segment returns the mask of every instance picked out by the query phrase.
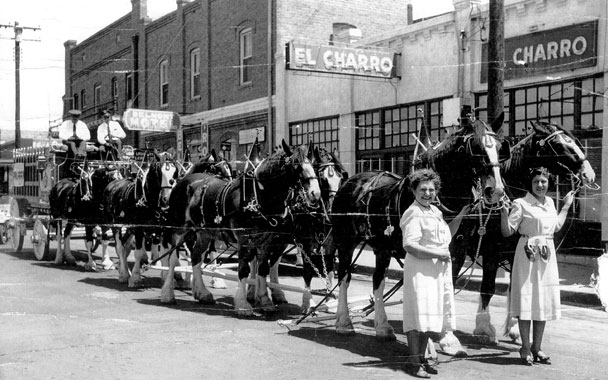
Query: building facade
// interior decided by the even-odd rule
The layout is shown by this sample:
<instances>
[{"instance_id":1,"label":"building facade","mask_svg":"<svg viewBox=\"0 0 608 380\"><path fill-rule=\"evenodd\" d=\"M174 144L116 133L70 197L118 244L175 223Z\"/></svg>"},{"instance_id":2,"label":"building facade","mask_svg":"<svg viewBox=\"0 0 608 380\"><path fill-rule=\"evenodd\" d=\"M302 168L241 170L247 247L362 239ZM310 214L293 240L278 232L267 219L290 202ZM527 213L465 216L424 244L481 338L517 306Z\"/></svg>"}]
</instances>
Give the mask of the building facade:
<instances>
[{"instance_id":1,"label":"building facade","mask_svg":"<svg viewBox=\"0 0 608 380\"><path fill-rule=\"evenodd\" d=\"M454 0L454 11L423 20L412 20L411 1L401 0L374 2L354 0L251 0L246 8L237 0L177 0L177 9L154 22L147 17L145 0L132 0L132 12L80 43L66 41L66 76L65 109L81 108L89 125L96 126L100 108L112 108L119 117L126 108L169 111L179 114L180 132L150 133L145 131L129 133L129 142L137 146L178 147L197 157L212 148L221 151L237 168L256 137L268 153L284 139L291 144L312 142L337 152L350 173L373 169L388 170L402 175L409 172L421 123L426 123L433 141L441 140L458 121L461 106L471 106L479 118L485 119L487 84L484 65L489 29L488 4L472 0ZM539 119L561 124L581 140L601 185L607 180L602 159L605 120L605 90L607 9L602 0L505 0L505 135L514 141L526 135L528 122ZM580 195L576 226L570 235L592 236L589 241L574 242L581 246L599 246L600 240L608 242L608 199L602 200L601 191L585 189ZM389 72L378 75L384 68L372 69L375 51L378 57L393 56ZM309 51L324 55L308 56Z\"/></svg>"}]
</instances>

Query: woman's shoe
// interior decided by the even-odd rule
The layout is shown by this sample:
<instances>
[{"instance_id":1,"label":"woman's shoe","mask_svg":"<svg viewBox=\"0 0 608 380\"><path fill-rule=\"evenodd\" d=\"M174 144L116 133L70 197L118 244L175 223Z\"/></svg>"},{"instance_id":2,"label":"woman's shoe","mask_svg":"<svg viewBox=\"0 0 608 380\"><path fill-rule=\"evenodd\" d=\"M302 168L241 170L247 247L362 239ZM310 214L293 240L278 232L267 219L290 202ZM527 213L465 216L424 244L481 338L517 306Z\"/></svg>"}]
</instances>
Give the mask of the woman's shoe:
<instances>
[{"instance_id":1,"label":"woman's shoe","mask_svg":"<svg viewBox=\"0 0 608 380\"><path fill-rule=\"evenodd\" d=\"M533 353L534 358L534 362L537 362L541 364L545 364L550 365L551 363L550 356L546 355L544 352L540 351Z\"/></svg>"},{"instance_id":2,"label":"woman's shoe","mask_svg":"<svg viewBox=\"0 0 608 380\"><path fill-rule=\"evenodd\" d=\"M434 367L436 366L430 364L426 358L422 358L421 360L422 366L427 373L432 375L436 375L438 374L438 370Z\"/></svg>"},{"instance_id":3,"label":"woman's shoe","mask_svg":"<svg viewBox=\"0 0 608 380\"><path fill-rule=\"evenodd\" d=\"M528 366L532 366L534 362L534 360L532 354L528 351L524 351L524 349L523 348L519 350L521 361L522 364Z\"/></svg>"},{"instance_id":4,"label":"woman's shoe","mask_svg":"<svg viewBox=\"0 0 608 380\"><path fill-rule=\"evenodd\" d=\"M425 368L424 364L414 364L409 368L409 373L413 376L420 378L424 378L428 379L432 377L430 375L425 369Z\"/></svg>"}]
</instances>

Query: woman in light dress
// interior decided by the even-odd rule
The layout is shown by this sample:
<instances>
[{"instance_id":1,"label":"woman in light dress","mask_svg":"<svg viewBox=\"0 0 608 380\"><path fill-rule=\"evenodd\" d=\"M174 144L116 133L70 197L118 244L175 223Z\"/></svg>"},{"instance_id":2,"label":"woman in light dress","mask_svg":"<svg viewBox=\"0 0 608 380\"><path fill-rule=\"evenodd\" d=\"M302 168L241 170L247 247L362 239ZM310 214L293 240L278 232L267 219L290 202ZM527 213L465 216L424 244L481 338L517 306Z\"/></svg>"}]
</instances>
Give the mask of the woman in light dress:
<instances>
[{"instance_id":1,"label":"woman in light dress","mask_svg":"<svg viewBox=\"0 0 608 380\"><path fill-rule=\"evenodd\" d=\"M449 249L449 245L463 218L470 211L470 206L465 206L449 225L445 222L441 211L433 204L441 184L438 174L429 169L420 169L409 176L409 186L415 197L414 201L401 217L400 226L403 232L403 246L407 253L404 264L403 328L407 338L410 355L409 372L414 376L422 378L430 378L430 374L437 374L437 370L426 361L424 356L430 332L440 333L446 327L455 330L454 293L452 279L452 269Z\"/></svg>"},{"instance_id":2,"label":"woman in light dress","mask_svg":"<svg viewBox=\"0 0 608 380\"><path fill-rule=\"evenodd\" d=\"M574 192L569 192L564 196L562 209L557 213L553 200L546 195L553 181L552 176L545 167L532 168L528 180L527 195L514 201L510 212L504 207L501 213L501 229L504 236L510 236L516 232L521 234L516 249L512 269L508 311L510 317L517 317L522 343L520 354L522 365L532 365L534 361L543 364L551 364L550 357L541 350L541 345L546 321L559 319L561 315L559 278L556 254L553 238L553 234L559 231L565 223L568 211L574 199ZM529 338L532 324L532 342Z\"/></svg>"}]
</instances>

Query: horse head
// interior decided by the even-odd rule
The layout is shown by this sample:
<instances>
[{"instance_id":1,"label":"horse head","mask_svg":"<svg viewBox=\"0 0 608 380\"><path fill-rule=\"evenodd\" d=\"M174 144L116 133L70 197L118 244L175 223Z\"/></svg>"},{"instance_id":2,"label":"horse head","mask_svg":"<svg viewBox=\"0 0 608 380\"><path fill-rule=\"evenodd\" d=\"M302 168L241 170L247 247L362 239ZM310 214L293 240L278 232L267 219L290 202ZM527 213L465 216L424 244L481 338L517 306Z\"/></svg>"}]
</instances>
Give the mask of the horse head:
<instances>
[{"instance_id":1,"label":"horse head","mask_svg":"<svg viewBox=\"0 0 608 380\"><path fill-rule=\"evenodd\" d=\"M348 179L348 174L335 154L326 150L325 148L314 147L314 155L313 165L317 174L319 182L321 188L322 198L327 204L328 209L331 209L334 197L344 180Z\"/></svg>"},{"instance_id":2,"label":"horse head","mask_svg":"<svg viewBox=\"0 0 608 380\"><path fill-rule=\"evenodd\" d=\"M154 163L150 169L154 171L149 181L155 181L160 176L160 191L158 201L158 205L161 210L166 210L168 207L169 198L172 190L176 183L176 180L179 174L178 169L171 155L162 155L159 163ZM157 180L151 187L155 187L158 181ZM152 192L156 191L152 188Z\"/></svg>"},{"instance_id":3,"label":"horse head","mask_svg":"<svg viewBox=\"0 0 608 380\"><path fill-rule=\"evenodd\" d=\"M306 146L295 147L293 151L283 140L281 149L268 158L261 161L256 167L254 171L254 176L261 189L267 189L267 192L272 192L276 198L287 197L291 189L296 189L301 197L308 206L316 206L321 198L321 193L319 183L311 161L308 156L308 150Z\"/></svg>"},{"instance_id":4,"label":"horse head","mask_svg":"<svg viewBox=\"0 0 608 380\"><path fill-rule=\"evenodd\" d=\"M468 198L472 185L476 196L483 200L485 204L496 204L502 201L505 195L505 189L500 170L500 162L508 158L510 147L506 141L501 141L498 137L505 116L503 114L490 125L480 120L474 120L470 123L465 123L462 128L447 137L437 146L424 153L421 161L434 168L441 176L444 190L442 192L458 201Z\"/></svg>"},{"instance_id":5,"label":"horse head","mask_svg":"<svg viewBox=\"0 0 608 380\"><path fill-rule=\"evenodd\" d=\"M595 182L595 173L590 164L585 154L582 146L579 140L574 137L570 132L557 125L545 122L536 122L531 124L535 133L530 135L531 141L531 151L527 156L533 156L534 163L529 163L534 166L543 166L548 168L554 174L570 174L580 179L584 185Z\"/></svg>"}]
</instances>

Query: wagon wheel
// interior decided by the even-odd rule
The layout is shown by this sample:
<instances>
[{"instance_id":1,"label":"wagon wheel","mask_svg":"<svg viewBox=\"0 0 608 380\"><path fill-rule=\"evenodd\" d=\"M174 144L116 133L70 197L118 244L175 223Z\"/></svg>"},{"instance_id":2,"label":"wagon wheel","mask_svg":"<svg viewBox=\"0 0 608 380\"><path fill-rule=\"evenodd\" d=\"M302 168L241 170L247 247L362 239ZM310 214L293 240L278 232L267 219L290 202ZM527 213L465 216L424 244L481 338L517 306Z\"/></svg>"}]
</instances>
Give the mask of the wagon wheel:
<instances>
[{"instance_id":1,"label":"wagon wheel","mask_svg":"<svg viewBox=\"0 0 608 380\"><path fill-rule=\"evenodd\" d=\"M48 229L46 224L42 219L37 219L34 225L31 238L35 256L38 261L46 261L50 260L49 247L49 242Z\"/></svg>"},{"instance_id":2,"label":"wagon wheel","mask_svg":"<svg viewBox=\"0 0 608 380\"><path fill-rule=\"evenodd\" d=\"M12 247L14 252L18 253L22 251L25 232L25 230L22 233L22 229L25 229L25 225L19 220L20 216L21 216L20 212L19 205L16 198L13 198L11 202L10 211L11 218L10 223L10 229L8 232L8 236Z\"/></svg>"},{"instance_id":3,"label":"wagon wheel","mask_svg":"<svg viewBox=\"0 0 608 380\"><path fill-rule=\"evenodd\" d=\"M6 223L0 224L0 244L2 244L2 245L7 243L8 239L7 232L8 234L8 222Z\"/></svg>"}]
</instances>

